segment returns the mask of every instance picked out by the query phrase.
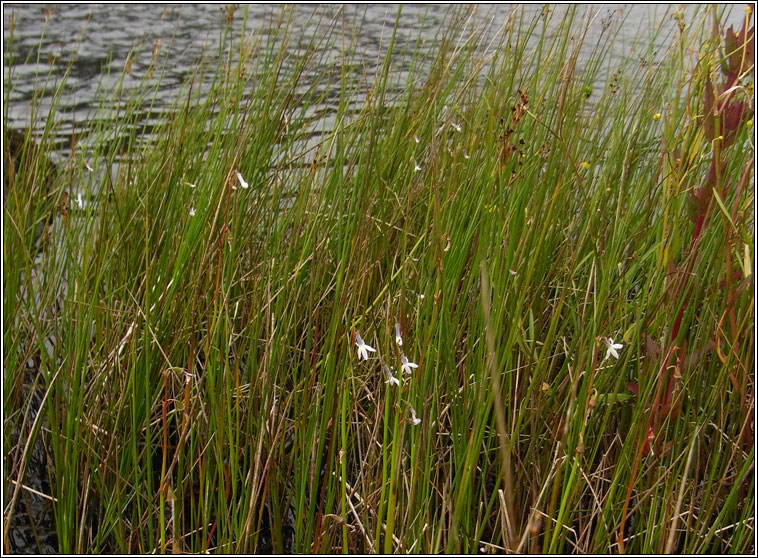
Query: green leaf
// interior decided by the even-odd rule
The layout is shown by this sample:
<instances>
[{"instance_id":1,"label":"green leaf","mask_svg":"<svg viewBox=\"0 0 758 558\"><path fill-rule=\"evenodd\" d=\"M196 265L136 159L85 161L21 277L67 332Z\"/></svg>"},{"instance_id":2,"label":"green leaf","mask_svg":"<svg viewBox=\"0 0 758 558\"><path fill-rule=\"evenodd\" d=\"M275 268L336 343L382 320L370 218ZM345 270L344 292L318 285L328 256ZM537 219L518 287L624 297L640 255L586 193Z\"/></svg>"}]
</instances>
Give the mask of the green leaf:
<instances>
[{"instance_id":1,"label":"green leaf","mask_svg":"<svg viewBox=\"0 0 758 558\"><path fill-rule=\"evenodd\" d=\"M628 400L635 396L631 394L627 393L609 393L605 394L597 394L597 404L613 404L619 402L623 402Z\"/></svg>"},{"instance_id":2,"label":"green leaf","mask_svg":"<svg viewBox=\"0 0 758 558\"><path fill-rule=\"evenodd\" d=\"M642 322L635 322L625 331L623 335L623 339L624 343L628 345L633 343L635 332L640 326Z\"/></svg>"}]
</instances>

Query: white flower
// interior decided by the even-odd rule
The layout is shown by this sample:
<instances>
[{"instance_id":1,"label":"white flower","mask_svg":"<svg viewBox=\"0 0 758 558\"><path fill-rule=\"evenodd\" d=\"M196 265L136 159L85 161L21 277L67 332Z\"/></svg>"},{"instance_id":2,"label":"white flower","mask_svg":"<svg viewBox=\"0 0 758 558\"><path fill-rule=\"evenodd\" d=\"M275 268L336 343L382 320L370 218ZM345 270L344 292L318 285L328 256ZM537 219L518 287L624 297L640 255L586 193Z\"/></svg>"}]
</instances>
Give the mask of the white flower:
<instances>
[{"instance_id":1,"label":"white flower","mask_svg":"<svg viewBox=\"0 0 758 558\"><path fill-rule=\"evenodd\" d=\"M189 209L189 216L194 216L196 212L195 208L191 206Z\"/></svg>"},{"instance_id":2,"label":"white flower","mask_svg":"<svg viewBox=\"0 0 758 558\"><path fill-rule=\"evenodd\" d=\"M361 337L359 333L356 330L355 335L355 343L358 348L358 352L359 362L362 358L364 360L368 360L368 356L367 351L375 352L377 350L367 345Z\"/></svg>"},{"instance_id":3,"label":"white flower","mask_svg":"<svg viewBox=\"0 0 758 558\"><path fill-rule=\"evenodd\" d=\"M387 383L391 385L393 384L399 386L400 384L400 380L394 376L389 368L385 365L382 367L384 368L384 372L387 377L387 379L385 383Z\"/></svg>"},{"instance_id":4,"label":"white flower","mask_svg":"<svg viewBox=\"0 0 758 558\"><path fill-rule=\"evenodd\" d=\"M418 368L418 365L414 363L408 361L407 357L403 354L401 355L402 365L402 369L403 373L408 374L412 374L412 368Z\"/></svg>"},{"instance_id":5,"label":"white flower","mask_svg":"<svg viewBox=\"0 0 758 558\"><path fill-rule=\"evenodd\" d=\"M465 150L463 154L464 156L464 158L468 160L470 157L469 155Z\"/></svg>"},{"instance_id":6,"label":"white flower","mask_svg":"<svg viewBox=\"0 0 758 558\"><path fill-rule=\"evenodd\" d=\"M422 419L418 418L417 418L415 409L412 407L410 407L410 411L412 416L411 424L416 425L420 424Z\"/></svg>"},{"instance_id":7,"label":"white flower","mask_svg":"<svg viewBox=\"0 0 758 558\"><path fill-rule=\"evenodd\" d=\"M420 138L419 140L418 136L414 135L414 139L417 144L420 142Z\"/></svg>"},{"instance_id":8,"label":"white flower","mask_svg":"<svg viewBox=\"0 0 758 558\"><path fill-rule=\"evenodd\" d=\"M462 128L459 124L455 123L451 123L451 125L459 134L462 130Z\"/></svg>"},{"instance_id":9,"label":"white flower","mask_svg":"<svg viewBox=\"0 0 758 558\"><path fill-rule=\"evenodd\" d=\"M397 345L402 347L403 343L403 339L402 338L400 329L400 325L397 321L395 325L396 337L396 341Z\"/></svg>"},{"instance_id":10,"label":"white flower","mask_svg":"<svg viewBox=\"0 0 758 558\"><path fill-rule=\"evenodd\" d=\"M77 196L77 204L79 208L83 208L83 201L81 192L79 192Z\"/></svg>"},{"instance_id":11,"label":"white flower","mask_svg":"<svg viewBox=\"0 0 758 558\"><path fill-rule=\"evenodd\" d=\"M619 343L614 343L613 338L601 337L601 341L606 345L607 351L605 356L603 360L608 359L612 354L617 360L619 357L618 350L620 350L624 345Z\"/></svg>"},{"instance_id":12,"label":"white flower","mask_svg":"<svg viewBox=\"0 0 758 558\"><path fill-rule=\"evenodd\" d=\"M247 189L249 185L248 184L244 179L240 173L237 170L236 175L240 183L240 185L243 189Z\"/></svg>"},{"instance_id":13,"label":"white flower","mask_svg":"<svg viewBox=\"0 0 758 558\"><path fill-rule=\"evenodd\" d=\"M422 170L422 168L418 163L414 161L414 172L417 172Z\"/></svg>"}]
</instances>

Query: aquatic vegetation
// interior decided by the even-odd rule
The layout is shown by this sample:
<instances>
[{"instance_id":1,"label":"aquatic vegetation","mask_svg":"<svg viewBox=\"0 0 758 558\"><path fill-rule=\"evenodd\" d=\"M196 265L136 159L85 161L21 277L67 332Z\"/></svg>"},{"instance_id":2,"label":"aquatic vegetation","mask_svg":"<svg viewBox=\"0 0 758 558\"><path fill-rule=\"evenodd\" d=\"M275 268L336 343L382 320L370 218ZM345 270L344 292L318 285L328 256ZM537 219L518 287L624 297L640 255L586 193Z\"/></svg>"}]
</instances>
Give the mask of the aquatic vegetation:
<instances>
[{"instance_id":1,"label":"aquatic vegetation","mask_svg":"<svg viewBox=\"0 0 758 558\"><path fill-rule=\"evenodd\" d=\"M359 360L368 360L368 352L375 352L377 350L367 345L361 337L359 333L356 330L355 335L355 344L357 348Z\"/></svg>"},{"instance_id":2,"label":"aquatic vegetation","mask_svg":"<svg viewBox=\"0 0 758 558\"><path fill-rule=\"evenodd\" d=\"M238 179L240 185L243 189L247 189L249 186L247 182L244 179L240 172L236 171L235 171L237 179Z\"/></svg>"},{"instance_id":3,"label":"aquatic vegetation","mask_svg":"<svg viewBox=\"0 0 758 558\"><path fill-rule=\"evenodd\" d=\"M607 360L611 355L617 359L619 358L619 353L617 352L623 348L623 344L617 343L614 342L613 338L601 337L601 341L605 346L607 350L606 354L603 360Z\"/></svg>"},{"instance_id":4,"label":"aquatic vegetation","mask_svg":"<svg viewBox=\"0 0 758 558\"><path fill-rule=\"evenodd\" d=\"M418 368L418 365L414 363L409 361L405 355L401 355L402 367L402 372L405 374L412 374L412 369Z\"/></svg>"},{"instance_id":5,"label":"aquatic vegetation","mask_svg":"<svg viewBox=\"0 0 758 558\"><path fill-rule=\"evenodd\" d=\"M752 12L741 29L725 29L722 7L672 13L622 46L623 17L590 15L583 6L547 7L534 13L515 7L494 27L471 8L452 9L432 42L385 28L380 59L360 56L361 35L337 9L331 22L318 10L307 24L326 31L313 39L298 32L288 6L251 33L246 9L231 7L219 15L227 22L216 57L202 61L146 141L136 141L161 74L158 67L128 96L119 85L109 106L120 107L117 125L94 124L89 148L72 144L69 159L52 170L46 156L59 115L54 103L37 147L27 135L16 142L4 210L4 360L5 526L14 525L38 497L54 517L55 540L60 553L442 553L754 553L754 85ZM36 454L45 457L45 481L31 486ZM588 42L583 29L600 24L599 39ZM109 82L133 78L126 67ZM5 90L18 86L8 72Z\"/></svg>"},{"instance_id":6,"label":"aquatic vegetation","mask_svg":"<svg viewBox=\"0 0 758 558\"><path fill-rule=\"evenodd\" d=\"M383 364L383 369L386 379L385 383L392 385L401 386L401 380L395 377L389 367Z\"/></svg>"}]
</instances>

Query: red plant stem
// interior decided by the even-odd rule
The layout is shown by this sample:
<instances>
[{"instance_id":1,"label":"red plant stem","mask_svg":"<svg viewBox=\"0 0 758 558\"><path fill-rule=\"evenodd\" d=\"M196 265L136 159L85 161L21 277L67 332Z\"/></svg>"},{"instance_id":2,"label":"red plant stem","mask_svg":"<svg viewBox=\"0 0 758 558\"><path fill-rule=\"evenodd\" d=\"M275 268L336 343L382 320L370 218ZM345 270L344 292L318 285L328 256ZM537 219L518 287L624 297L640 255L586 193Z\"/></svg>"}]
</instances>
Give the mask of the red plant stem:
<instances>
[{"instance_id":1,"label":"red plant stem","mask_svg":"<svg viewBox=\"0 0 758 558\"><path fill-rule=\"evenodd\" d=\"M211 541L213 536L215 533L217 526L217 521L214 520L210 531L208 536L206 540L205 549L207 550L210 546Z\"/></svg>"}]
</instances>

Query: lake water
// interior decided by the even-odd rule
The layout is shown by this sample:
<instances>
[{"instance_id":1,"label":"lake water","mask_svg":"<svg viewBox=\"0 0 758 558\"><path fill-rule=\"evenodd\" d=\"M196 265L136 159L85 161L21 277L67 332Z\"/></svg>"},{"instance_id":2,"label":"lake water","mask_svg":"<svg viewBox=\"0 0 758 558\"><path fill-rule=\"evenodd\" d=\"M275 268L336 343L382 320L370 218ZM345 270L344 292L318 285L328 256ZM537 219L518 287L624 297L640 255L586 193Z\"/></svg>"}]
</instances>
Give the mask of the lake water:
<instances>
[{"instance_id":1,"label":"lake water","mask_svg":"<svg viewBox=\"0 0 758 558\"><path fill-rule=\"evenodd\" d=\"M180 94L183 83L191 77L201 59L212 61L218 57L228 14L226 6L198 4L186 5L24 5L4 4L4 85L12 84L4 114L10 128L39 128L49 113L55 91L64 75L69 72L56 115L54 147L62 157L67 151L72 135L84 133L98 120L118 117L107 99L123 75L125 91L141 84L154 61L160 75L160 86L150 110L145 109L143 124L156 124ZM371 77L384 56L395 21L399 21L396 41L399 52L421 37L433 47L440 30L456 8L443 5L403 5L399 17L397 5L297 5L292 7L249 5L245 38L263 38L277 20L291 13L292 35L304 46L312 38L326 37L334 20L336 33L322 44L335 52L332 61L339 61L339 32L356 38L356 49L362 72ZM678 33L677 22L670 17L677 6L647 5L595 5L575 7L577 26L586 19L591 20L585 45L589 49L609 30L619 29L619 36L610 62L629 56L640 58L665 56L670 39ZM469 6L462 10L469 17L465 29L485 28L485 36L496 37L513 13L526 24L543 13L542 5ZM643 37L660 22L665 22L651 53L646 39L636 45L635 36ZM744 14L742 5L720 7L730 14L726 20L739 28ZM244 9L239 7L233 15L231 34L238 38L242 31ZM327 55L319 67L311 68L312 77L334 70ZM553 22L559 21L571 5L551 6ZM705 7L690 5L685 8L686 22Z\"/></svg>"}]
</instances>

